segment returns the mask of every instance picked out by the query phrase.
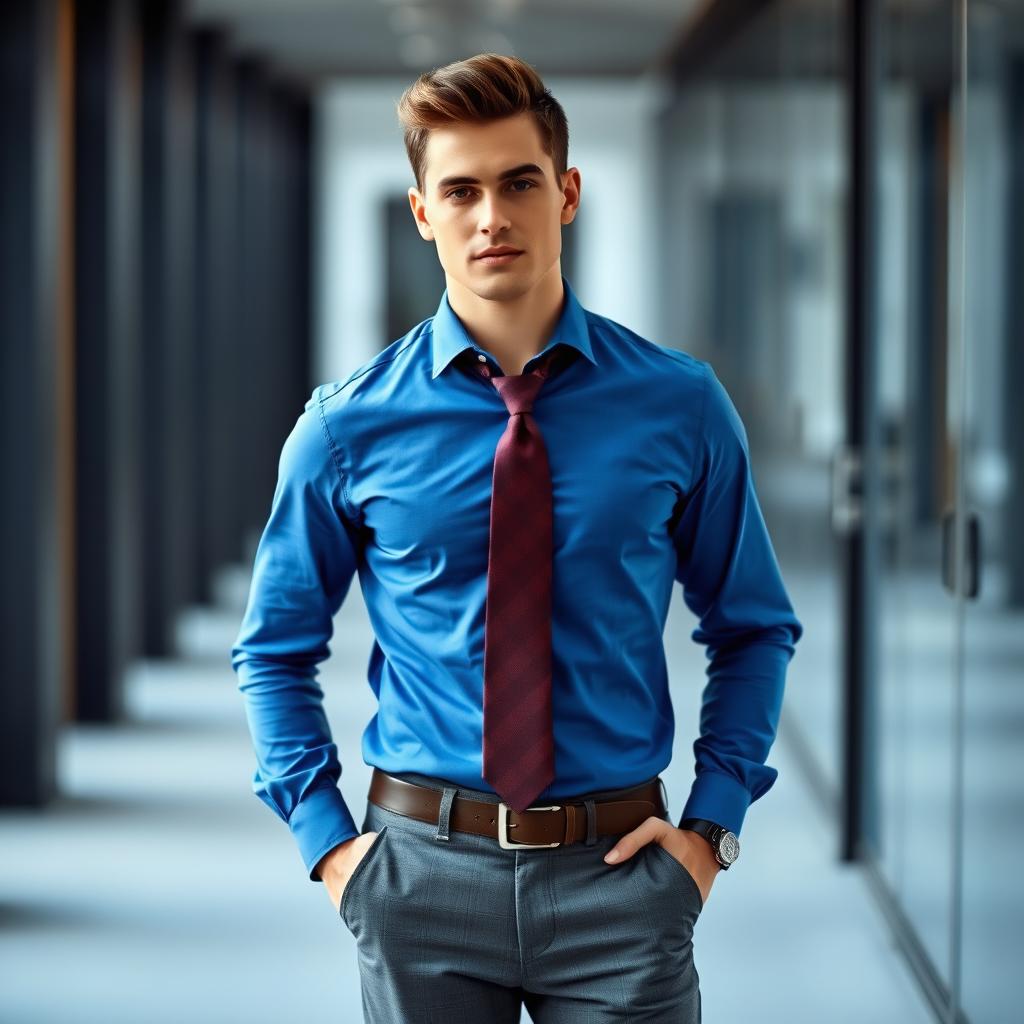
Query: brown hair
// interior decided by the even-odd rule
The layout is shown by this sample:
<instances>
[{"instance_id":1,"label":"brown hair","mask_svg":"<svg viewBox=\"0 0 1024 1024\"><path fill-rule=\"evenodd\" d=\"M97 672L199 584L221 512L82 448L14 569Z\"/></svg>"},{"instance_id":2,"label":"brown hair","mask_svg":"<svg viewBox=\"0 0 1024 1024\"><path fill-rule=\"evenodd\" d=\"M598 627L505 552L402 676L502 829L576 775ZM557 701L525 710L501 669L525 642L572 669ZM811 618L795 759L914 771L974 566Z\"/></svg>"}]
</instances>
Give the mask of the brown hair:
<instances>
[{"instance_id":1,"label":"brown hair","mask_svg":"<svg viewBox=\"0 0 1024 1024\"><path fill-rule=\"evenodd\" d=\"M405 91L397 103L398 118L403 127L405 147L420 191L424 188L425 153L430 130L458 123L479 123L527 112L532 113L539 128L544 152L551 157L557 174L564 174L568 165L568 124L563 108L545 86L533 67L517 58L493 53L483 53L421 74Z\"/></svg>"}]
</instances>

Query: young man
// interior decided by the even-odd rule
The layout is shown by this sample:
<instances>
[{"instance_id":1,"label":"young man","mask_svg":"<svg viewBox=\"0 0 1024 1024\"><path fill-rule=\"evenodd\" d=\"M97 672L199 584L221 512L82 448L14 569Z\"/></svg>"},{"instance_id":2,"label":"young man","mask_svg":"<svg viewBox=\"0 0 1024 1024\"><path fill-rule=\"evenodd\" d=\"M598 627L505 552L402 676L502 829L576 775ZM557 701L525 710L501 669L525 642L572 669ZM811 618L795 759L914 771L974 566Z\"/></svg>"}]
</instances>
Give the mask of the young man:
<instances>
[{"instance_id":1,"label":"young man","mask_svg":"<svg viewBox=\"0 0 1024 1024\"><path fill-rule=\"evenodd\" d=\"M320 880L358 943L365 1020L426 1022L451 1012L468 1021L518 1021L524 1000L533 1020L700 1020L700 995L691 938L717 873L734 863L746 808L770 788L778 772L765 764L780 713L785 671L803 629L788 600L754 490L744 426L709 363L653 343L579 304L560 270L561 232L580 204L581 174L568 166L566 116L530 66L514 58L486 53L423 75L402 96L399 113L416 182L408 197L418 233L434 243L448 282L437 311L344 380L316 387L283 448L270 518L258 549L248 607L233 654L258 758L254 790L291 828L312 880ZM333 618L357 572L374 633L367 674L379 708L363 734L363 757L374 769L363 827L358 829L337 785L341 770L314 677L328 650ZM674 726L662 636L675 581L700 623L692 635L710 656L692 786L678 826L670 822L660 775L671 759Z\"/></svg>"}]
</instances>

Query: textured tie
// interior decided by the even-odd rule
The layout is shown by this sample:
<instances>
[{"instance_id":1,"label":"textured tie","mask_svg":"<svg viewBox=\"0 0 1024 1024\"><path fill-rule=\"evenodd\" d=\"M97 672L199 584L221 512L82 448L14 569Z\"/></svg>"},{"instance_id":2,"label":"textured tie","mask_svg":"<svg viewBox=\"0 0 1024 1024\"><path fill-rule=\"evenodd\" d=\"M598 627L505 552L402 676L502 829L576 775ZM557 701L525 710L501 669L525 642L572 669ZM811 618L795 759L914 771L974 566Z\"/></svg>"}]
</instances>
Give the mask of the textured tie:
<instances>
[{"instance_id":1,"label":"textured tie","mask_svg":"<svg viewBox=\"0 0 1024 1024\"><path fill-rule=\"evenodd\" d=\"M485 363L474 363L474 368L494 385L508 408L509 420L496 448L493 470L485 624L483 736L482 775L506 804L518 813L524 811L555 778L551 696L551 660L552 497L550 472L545 443L532 413L533 403L561 349L556 346L527 374L494 376Z\"/></svg>"}]
</instances>

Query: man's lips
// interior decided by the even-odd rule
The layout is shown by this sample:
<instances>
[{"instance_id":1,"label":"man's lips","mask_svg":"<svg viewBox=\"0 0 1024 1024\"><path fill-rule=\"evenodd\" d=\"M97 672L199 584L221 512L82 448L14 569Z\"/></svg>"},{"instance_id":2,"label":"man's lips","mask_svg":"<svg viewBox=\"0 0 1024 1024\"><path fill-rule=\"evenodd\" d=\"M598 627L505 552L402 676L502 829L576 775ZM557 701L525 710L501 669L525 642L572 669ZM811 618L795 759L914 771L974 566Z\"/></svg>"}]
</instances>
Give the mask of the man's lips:
<instances>
[{"instance_id":1,"label":"man's lips","mask_svg":"<svg viewBox=\"0 0 1024 1024\"><path fill-rule=\"evenodd\" d=\"M504 253L494 254L487 254L475 257L475 261L487 264L498 265L515 261L513 260L523 253L517 250Z\"/></svg>"},{"instance_id":2,"label":"man's lips","mask_svg":"<svg viewBox=\"0 0 1024 1024\"><path fill-rule=\"evenodd\" d=\"M475 255L478 258L490 255L503 255L507 253L517 253L522 251L514 247L506 244L486 247Z\"/></svg>"}]
</instances>

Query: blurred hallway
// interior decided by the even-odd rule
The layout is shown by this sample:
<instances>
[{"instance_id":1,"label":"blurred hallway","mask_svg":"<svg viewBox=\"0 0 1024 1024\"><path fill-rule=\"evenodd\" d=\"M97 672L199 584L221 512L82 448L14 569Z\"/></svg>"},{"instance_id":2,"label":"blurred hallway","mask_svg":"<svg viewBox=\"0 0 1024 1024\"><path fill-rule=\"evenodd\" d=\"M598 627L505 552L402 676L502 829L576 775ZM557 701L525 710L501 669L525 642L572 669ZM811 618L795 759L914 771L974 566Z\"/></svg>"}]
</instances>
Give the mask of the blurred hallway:
<instances>
[{"instance_id":1,"label":"blurred hallway","mask_svg":"<svg viewBox=\"0 0 1024 1024\"><path fill-rule=\"evenodd\" d=\"M1012 1024L1024 1007L1018 964L1024 912L1018 837L1024 835L1024 357L1024 0L570 0L8 0L0 9L0 564L0 1023L361 1020L355 943L319 885L310 884L289 830L253 792L255 751L231 657L288 437L314 388L347 379L430 315L488 226L471 194L446 223L468 225L453 252L418 232L406 193L417 173L395 103L418 74L484 51L519 56L540 72L570 124L567 161L583 174L579 215L561 229L558 263L584 307L658 345L708 362L736 404L765 525L804 634L787 674L781 723L767 762L779 777L745 818L742 867L719 878L694 938L707 1024L854 1023ZM409 410L452 427L430 394L354 404L342 492L366 530L360 555L387 552L401 570L450 565L448 548L433 551L413 494L450 469L471 431L415 460L391 438ZM367 675L375 663L398 679L417 659L373 640L359 585L391 580L364 558L319 671L342 768L341 791L360 823L371 769L362 762L363 730L377 709ZM685 600L673 589L665 649L675 712L675 757L664 774L673 817L691 790L707 662ZM588 575L561 606L577 614L597 594L608 611L605 655L636 640L618 606ZM281 612L299 592L325 597L294 565L311 550L301 529L284 542ZM374 529L374 503L385 526L394 507L410 508L411 535L399 544ZM585 508L608 513L615 463L600 463ZM603 569L616 514L580 534ZM277 651L286 695L301 693L291 669L316 651ZM495 196L511 233L530 223L515 196ZM687 476L647 460L683 503ZM651 432L646 377L630 425ZM306 750L278 758L289 780L303 779ZM425 749L423 729L410 728L400 757ZM376 463L395 473L380 484L356 479ZM457 592L434 622L465 609L462 577ZM434 579L410 591L414 621ZM287 640L306 640L304 615L290 620ZM566 436L604 439L573 420ZM623 768L606 750L591 764ZM690 412L671 390L664 407Z\"/></svg>"}]
</instances>

